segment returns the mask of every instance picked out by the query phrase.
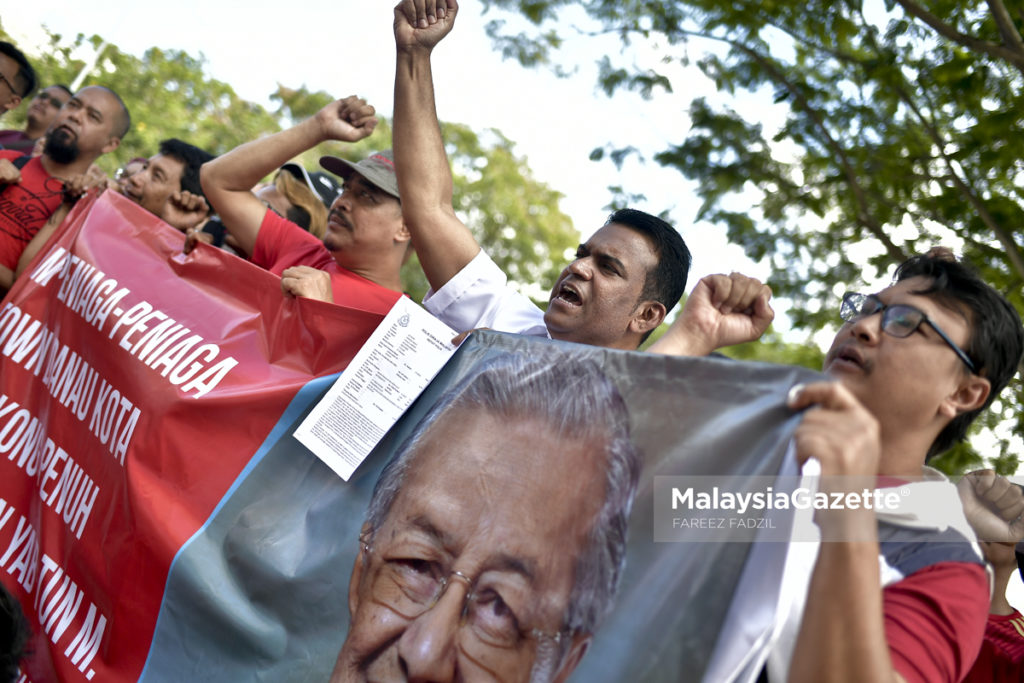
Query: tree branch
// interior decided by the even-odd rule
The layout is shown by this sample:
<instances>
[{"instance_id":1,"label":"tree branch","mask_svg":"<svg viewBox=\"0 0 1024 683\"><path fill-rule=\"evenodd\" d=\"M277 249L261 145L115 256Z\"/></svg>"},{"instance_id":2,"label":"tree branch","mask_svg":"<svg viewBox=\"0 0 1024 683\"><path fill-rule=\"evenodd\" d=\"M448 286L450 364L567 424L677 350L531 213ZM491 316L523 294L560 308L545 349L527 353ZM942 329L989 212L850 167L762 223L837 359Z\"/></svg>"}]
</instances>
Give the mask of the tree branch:
<instances>
[{"instance_id":1,"label":"tree branch","mask_svg":"<svg viewBox=\"0 0 1024 683\"><path fill-rule=\"evenodd\" d=\"M986 205L973 189L957 172L956 167L946 152L946 143L932 121L920 110L902 86L895 89L900 98L922 125L938 151L939 156L948 170L948 177L967 200L984 224L996 237L1002 246L1011 265L1019 278L1024 278L1024 259L1012 236L1001 227L989 211Z\"/></svg>"},{"instance_id":2,"label":"tree branch","mask_svg":"<svg viewBox=\"0 0 1024 683\"><path fill-rule=\"evenodd\" d=\"M1024 43L1011 18L1007 9L1001 0L987 0L990 9L994 20L999 30L1005 45L1019 55L1024 55Z\"/></svg>"},{"instance_id":3,"label":"tree branch","mask_svg":"<svg viewBox=\"0 0 1024 683\"><path fill-rule=\"evenodd\" d=\"M895 0L907 13L919 19L936 31L939 35L970 49L1005 61L1013 65L1024 75L1024 51L1019 52L1004 46L981 40L957 30L953 27L945 23L912 0Z\"/></svg>"},{"instance_id":4,"label":"tree branch","mask_svg":"<svg viewBox=\"0 0 1024 683\"><path fill-rule=\"evenodd\" d=\"M737 40L697 31L680 28L679 33L683 35L702 38L725 43L746 54L764 67L774 81L783 86L806 113L826 145L839 160L841 168L852 191L857 208L856 219L874 237L882 243L890 257L900 263L907 258L905 251L895 244L870 212L867 199L867 193L859 181L856 170L847 155L845 150L830 133L815 109L799 89L787 79L784 73L771 61L756 51ZM623 34L623 28L614 29L610 27L600 32Z\"/></svg>"},{"instance_id":5,"label":"tree branch","mask_svg":"<svg viewBox=\"0 0 1024 683\"><path fill-rule=\"evenodd\" d=\"M754 50L744 45L728 39L720 39L743 52L763 66L775 81L784 87L810 118L826 145L836 156L852 192L857 208L856 216L858 221L877 239L881 242L891 257L899 263L908 258L903 250L893 243L883 228L875 219L868 207L867 194L860 183L855 169L848 157L844 148L835 140L814 108L799 89L781 72L773 62Z\"/></svg>"}]
</instances>

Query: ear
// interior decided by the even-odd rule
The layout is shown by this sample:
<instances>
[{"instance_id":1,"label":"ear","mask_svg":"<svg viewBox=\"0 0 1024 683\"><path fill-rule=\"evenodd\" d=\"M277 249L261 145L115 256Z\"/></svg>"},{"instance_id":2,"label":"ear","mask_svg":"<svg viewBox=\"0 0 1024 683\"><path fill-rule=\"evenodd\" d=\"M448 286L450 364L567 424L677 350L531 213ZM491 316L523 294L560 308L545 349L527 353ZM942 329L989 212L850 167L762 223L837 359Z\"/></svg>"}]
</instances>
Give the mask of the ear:
<instances>
[{"instance_id":1,"label":"ear","mask_svg":"<svg viewBox=\"0 0 1024 683\"><path fill-rule=\"evenodd\" d=\"M637 307L630 321L629 327L630 331L642 335L658 327L663 321L667 314L666 308L662 303L652 300L648 300L640 303Z\"/></svg>"},{"instance_id":2,"label":"ear","mask_svg":"<svg viewBox=\"0 0 1024 683\"><path fill-rule=\"evenodd\" d=\"M393 238L396 244L401 243L405 243L411 241L411 233L406 225L403 220L400 228L396 231Z\"/></svg>"},{"instance_id":3,"label":"ear","mask_svg":"<svg viewBox=\"0 0 1024 683\"><path fill-rule=\"evenodd\" d=\"M986 402L991 390L989 379L972 374L961 381L943 401L939 409L940 414L951 420L958 415L978 409Z\"/></svg>"},{"instance_id":4,"label":"ear","mask_svg":"<svg viewBox=\"0 0 1024 683\"><path fill-rule=\"evenodd\" d=\"M107 142L101 150L100 154L106 154L111 152L118 148L121 142L121 139L116 137L111 137Z\"/></svg>"},{"instance_id":5,"label":"ear","mask_svg":"<svg viewBox=\"0 0 1024 683\"><path fill-rule=\"evenodd\" d=\"M20 105L22 101L22 97L14 93L13 92L5 105L3 105L3 111L11 111L15 109Z\"/></svg>"},{"instance_id":6,"label":"ear","mask_svg":"<svg viewBox=\"0 0 1024 683\"><path fill-rule=\"evenodd\" d=\"M563 683L568 678L578 665L587 651L592 639L590 635L577 634L573 636L573 641L568 652L561 663L558 670L552 679L553 683Z\"/></svg>"},{"instance_id":7,"label":"ear","mask_svg":"<svg viewBox=\"0 0 1024 683\"><path fill-rule=\"evenodd\" d=\"M359 545L359 551L355 559L350 580L348 592L348 606L350 614L350 620L353 618L357 610L359 603L358 593L364 567L369 558L366 553L362 539L367 536L371 531L369 525L363 525L358 541Z\"/></svg>"}]
</instances>

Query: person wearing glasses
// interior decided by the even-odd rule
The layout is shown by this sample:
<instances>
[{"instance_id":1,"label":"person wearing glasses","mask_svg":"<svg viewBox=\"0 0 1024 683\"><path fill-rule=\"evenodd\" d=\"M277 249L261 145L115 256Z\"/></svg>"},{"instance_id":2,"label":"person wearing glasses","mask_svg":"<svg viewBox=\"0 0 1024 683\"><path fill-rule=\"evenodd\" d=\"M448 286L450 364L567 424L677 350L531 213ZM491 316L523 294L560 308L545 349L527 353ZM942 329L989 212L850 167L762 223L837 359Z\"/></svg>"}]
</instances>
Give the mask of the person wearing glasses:
<instances>
[{"instance_id":1,"label":"person wearing glasses","mask_svg":"<svg viewBox=\"0 0 1024 683\"><path fill-rule=\"evenodd\" d=\"M56 118L63 105L71 98L72 93L66 86L57 84L47 87L38 93L32 100L27 112L25 130L0 130L0 149L14 150L24 152L31 152L39 139L43 137Z\"/></svg>"},{"instance_id":2,"label":"person wearing glasses","mask_svg":"<svg viewBox=\"0 0 1024 683\"><path fill-rule=\"evenodd\" d=\"M892 285L874 294L845 294L839 312L843 323L825 357L824 370L831 380L792 388L788 407L804 413L792 439L796 463L806 474L820 468L819 490L841 496L868 487L925 500L922 508L902 508L895 514L863 507L819 509L806 524L822 542L790 544L782 577L782 602L759 621L746 619L743 638L719 644L709 671L719 681L961 681L981 647L989 601L989 580L954 486L925 462L965 439L968 427L1008 384L1021 362L1024 338L1020 317L1011 304L947 249L935 249L899 265ZM744 591L742 581L732 609L747 615L759 612L750 605L759 598Z\"/></svg>"},{"instance_id":3,"label":"person wearing glasses","mask_svg":"<svg viewBox=\"0 0 1024 683\"><path fill-rule=\"evenodd\" d=\"M65 187L81 187L88 182L90 167L98 157L117 148L130 127L130 115L121 98L112 90L103 86L89 86L82 89L65 104L47 132L43 153L36 158L16 151L0 150L0 270L0 294L5 294L13 283L15 270L25 248L65 200Z\"/></svg>"},{"instance_id":4,"label":"person wearing glasses","mask_svg":"<svg viewBox=\"0 0 1024 683\"><path fill-rule=\"evenodd\" d=\"M0 41L0 115L18 107L24 98L28 96L37 86L37 74L23 53L11 43L4 41Z\"/></svg>"},{"instance_id":5,"label":"person wearing glasses","mask_svg":"<svg viewBox=\"0 0 1024 683\"><path fill-rule=\"evenodd\" d=\"M563 681L574 670L613 600L624 563L627 521L641 467L640 455L630 440L628 411L619 393L595 364L551 347L541 347L528 358L505 353L462 381L432 408L379 477L365 519L349 586L350 627L332 674L331 683L390 680L445 681Z\"/></svg>"}]
</instances>

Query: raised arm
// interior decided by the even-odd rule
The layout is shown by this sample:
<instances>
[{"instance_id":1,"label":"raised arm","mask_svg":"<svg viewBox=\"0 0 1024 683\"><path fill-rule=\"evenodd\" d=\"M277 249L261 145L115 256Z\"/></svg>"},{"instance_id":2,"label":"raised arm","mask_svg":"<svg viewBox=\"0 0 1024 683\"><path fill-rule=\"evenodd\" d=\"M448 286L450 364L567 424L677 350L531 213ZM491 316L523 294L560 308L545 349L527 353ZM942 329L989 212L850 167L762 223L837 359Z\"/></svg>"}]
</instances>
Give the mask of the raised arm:
<instances>
[{"instance_id":1,"label":"raised arm","mask_svg":"<svg viewBox=\"0 0 1024 683\"><path fill-rule=\"evenodd\" d=\"M241 248L251 255L255 242L267 208L251 192L252 187L264 177L297 155L328 139L355 142L371 134L377 122L373 107L358 97L352 96L329 104L313 117L287 130L242 145L202 166L200 177L204 192L211 206L220 217L229 233L238 241Z\"/></svg>"},{"instance_id":2,"label":"raised arm","mask_svg":"<svg viewBox=\"0 0 1024 683\"><path fill-rule=\"evenodd\" d=\"M430 284L437 291L477 255L479 246L470 231L456 216L452 204L452 178L441 135L435 108L430 58L432 49L452 29L458 9L456 0L404 0L395 9L394 29L397 53L396 64L393 151L404 219L420 262Z\"/></svg>"},{"instance_id":3,"label":"raised arm","mask_svg":"<svg viewBox=\"0 0 1024 683\"><path fill-rule=\"evenodd\" d=\"M1019 486L992 470L985 469L973 471L964 475L957 485L966 518L980 541L1014 545L1024 539L1024 492Z\"/></svg>"},{"instance_id":4,"label":"raised arm","mask_svg":"<svg viewBox=\"0 0 1024 683\"><path fill-rule=\"evenodd\" d=\"M692 356L707 355L716 349L758 339L766 330L774 318L774 312L769 304L771 289L758 280L738 273L705 276L699 281L676 319L662 337L652 344L648 351L667 355Z\"/></svg>"}]
</instances>

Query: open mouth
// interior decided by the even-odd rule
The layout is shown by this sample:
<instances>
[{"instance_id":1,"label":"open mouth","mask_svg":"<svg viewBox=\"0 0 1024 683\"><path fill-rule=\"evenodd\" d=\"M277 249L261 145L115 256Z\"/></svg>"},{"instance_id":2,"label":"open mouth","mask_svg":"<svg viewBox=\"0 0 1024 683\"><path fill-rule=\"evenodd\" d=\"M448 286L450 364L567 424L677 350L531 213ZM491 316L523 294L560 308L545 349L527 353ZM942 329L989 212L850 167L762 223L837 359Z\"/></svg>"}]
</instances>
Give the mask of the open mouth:
<instances>
[{"instance_id":1,"label":"open mouth","mask_svg":"<svg viewBox=\"0 0 1024 683\"><path fill-rule=\"evenodd\" d=\"M563 282L558 288L553 299L557 299L566 304L572 306L582 306L582 299L577 289L571 283Z\"/></svg>"}]
</instances>

